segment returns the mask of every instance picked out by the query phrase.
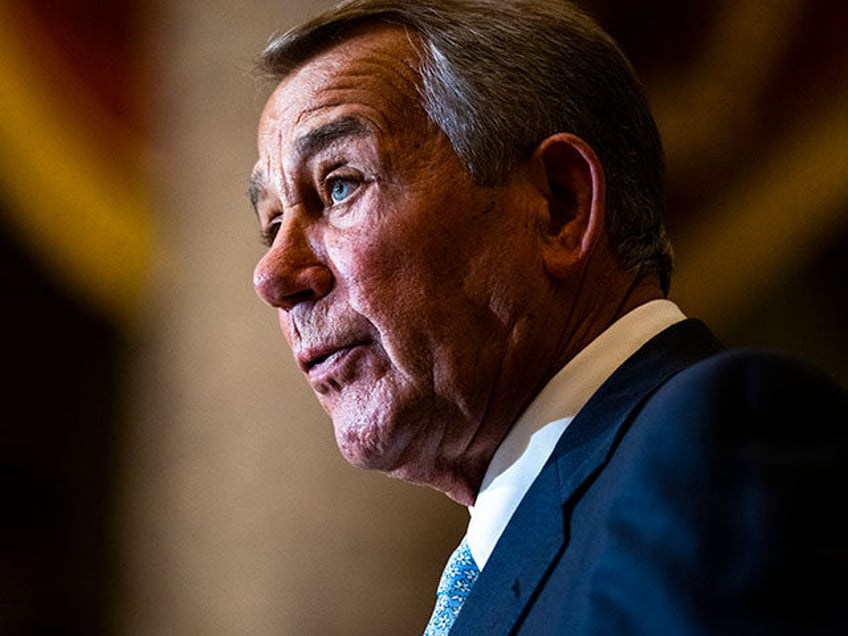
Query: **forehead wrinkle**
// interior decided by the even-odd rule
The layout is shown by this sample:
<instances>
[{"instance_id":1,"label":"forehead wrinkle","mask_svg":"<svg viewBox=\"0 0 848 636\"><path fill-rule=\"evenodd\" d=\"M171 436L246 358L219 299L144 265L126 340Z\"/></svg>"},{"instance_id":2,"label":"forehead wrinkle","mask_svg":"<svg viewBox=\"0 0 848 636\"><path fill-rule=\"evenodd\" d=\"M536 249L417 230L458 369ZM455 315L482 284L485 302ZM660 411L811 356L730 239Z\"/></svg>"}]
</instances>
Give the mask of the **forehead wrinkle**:
<instances>
[{"instance_id":1,"label":"forehead wrinkle","mask_svg":"<svg viewBox=\"0 0 848 636\"><path fill-rule=\"evenodd\" d=\"M354 75L349 77L349 84L342 84L333 90L346 91L348 96L344 103L362 106L372 115L373 122L378 130L383 130L393 135L398 124L405 126L411 123L409 119L409 113L417 111L426 116L422 105L416 98L417 94L403 91L388 82L383 82L393 90L383 90L379 92L379 103L368 99L369 95L374 93L367 88L363 86L364 82L374 77L363 73L362 75Z\"/></svg>"},{"instance_id":2,"label":"forehead wrinkle","mask_svg":"<svg viewBox=\"0 0 848 636\"><path fill-rule=\"evenodd\" d=\"M378 129L387 128L391 133L392 112L405 114L410 111L410 107L417 108L424 112L420 97L420 72L416 65L417 55L405 36L400 51L395 46L387 50L385 43L379 48L373 48L340 63L337 57L343 53L337 49L331 49L300 69L297 73L310 89L311 99L315 103L301 111L295 119L295 124L300 125L318 111L334 107L361 106L376 113L378 121L374 122ZM338 47L343 49L344 42Z\"/></svg>"},{"instance_id":3,"label":"forehead wrinkle","mask_svg":"<svg viewBox=\"0 0 848 636\"><path fill-rule=\"evenodd\" d=\"M349 85L342 84L343 88L364 91L371 90L381 98L388 106L398 112L406 112L410 106L424 109L420 98L421 92L420 87L421 79L418 71L411 62L403 57L382 53L361 60L361 67L350 69L342 79L349 79Z\"/></svg>"},{"instance_id":4,"label":"forehead wrinkle","mask_svg":"<svg viewBox=\"0 0 848 636\"><path fill-rule=\"evenodd\" d=\"M368 77L385 82L400 95L408 99L413 99L420 93L419 88L421 81L420 72L414 61L405 55L399 55L381 51L376 51L368 56L364 56L358 60L364 68L363 70L352 68L350 72L353 76Z\"/></svg>"},{"instance_id":5,"label":"forehead wrinkle","mask_svg":"<svg viewBox=\"0 0 848 636\"><path fill-rule=\"evenodd\" d=\"M273 154L265 154L256 164L250 176L248 193L254 206L254 210L259 214L259 204L266 199L274 199L281 202L291 198L289 190L286 186L284 171L281 164L274 160ZM275 136L278 143L282 143L282 133L278 130ZM293 205L293 201L288 201L288 205Z\"/></svg>"}]
</instances>

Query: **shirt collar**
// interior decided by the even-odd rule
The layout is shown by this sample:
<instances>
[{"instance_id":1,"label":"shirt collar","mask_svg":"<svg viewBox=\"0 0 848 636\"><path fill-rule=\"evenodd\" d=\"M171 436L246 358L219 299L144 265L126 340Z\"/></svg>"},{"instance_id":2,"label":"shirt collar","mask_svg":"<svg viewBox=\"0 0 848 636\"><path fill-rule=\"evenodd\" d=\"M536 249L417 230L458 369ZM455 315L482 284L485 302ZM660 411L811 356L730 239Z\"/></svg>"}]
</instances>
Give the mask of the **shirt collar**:
<instances>
[{"instance_id":1,"label":"shirt collar","mask_svg":"<svg viewBox=\"0 0 848 636\"><path fill-rule=\"evenodd\" d=\"M655 300L641 305L615 322L563 367L547 384L518 419L496 451L486 472L474 506L468 508L471 516L467 533L468 544L479 568L483 568L513 513L544 465L560 437L577 413L601 385L622 363L651 338L685 317L673 301Z\"/></svg>"}]
</instances>

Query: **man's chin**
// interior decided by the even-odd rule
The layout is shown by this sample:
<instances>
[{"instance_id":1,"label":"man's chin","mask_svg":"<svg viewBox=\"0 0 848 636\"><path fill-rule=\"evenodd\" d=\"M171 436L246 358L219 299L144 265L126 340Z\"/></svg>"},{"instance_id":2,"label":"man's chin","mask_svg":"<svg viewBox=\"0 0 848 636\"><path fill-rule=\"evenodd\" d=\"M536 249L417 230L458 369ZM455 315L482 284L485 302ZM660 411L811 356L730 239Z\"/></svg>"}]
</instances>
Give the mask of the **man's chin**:
<instances>
[{"instance_id":1,"label":"man's chin","mask_svg":"<svg viewBox=\"0 0 848 636\"><path fill-rule=\"evenodd\" d=\"M336 429L336 440L339 451L347 462L354 466L362 469L389 472L395 469L401 454L393 440L385 441L381 435L368 431L363 431L361 427L356 427L352 430L348 428Z\"/></svg>"},{"instance_id":2,"label":"man's chin","mask_svg":"<svg viewBox=\"0 0 848 636\"><path fill-rule=\"evenodd\" d=\"M336 427L336 441L340 452L346 461L356 467L367 470L378 471L393 477L414 483L421 483L422 475L418 475L422 463L417 439L413 431L399 430L385 426L381 427L373 424L366 426L356 425L344 427Z\"/></svg>"}]
</instances>

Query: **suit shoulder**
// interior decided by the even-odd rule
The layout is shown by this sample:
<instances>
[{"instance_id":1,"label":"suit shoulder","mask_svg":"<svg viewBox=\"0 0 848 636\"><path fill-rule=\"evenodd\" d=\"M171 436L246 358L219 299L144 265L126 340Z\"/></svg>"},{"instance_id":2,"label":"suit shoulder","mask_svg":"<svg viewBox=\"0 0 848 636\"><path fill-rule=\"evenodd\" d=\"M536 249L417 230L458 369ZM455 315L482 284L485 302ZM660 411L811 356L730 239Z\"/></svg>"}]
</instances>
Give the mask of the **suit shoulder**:
<instances>
[{"instance_id":1,"label":"suit shoulder","mask_svg":"<svg viewBox=\"0 0 848 636\"><path fill-rule=\"evenodd\" d=\"M703 391L712 390L723 396L732 397L743 393L752 401L762 400L768 402L795 395L807 398L817 398L827 400L845 401L848 396L848 392L833 378L820 369L802 360L780 352L752 349L729 349L706 358L676 374L668 383L668 390L677 390L687 386L694 386Z\"/></svg>"},{"instance_id":2,"label":"suit shoulder","mask_svg":"<svg viewBox=\"0 0 848 636\"><path fill-rule=\"evenodd\" d=\"M819 434L845 436L848 432L846 417L848 410L848 391L822 370L804 361L779 352L750 349L729 349L711 356L679 372L660 387L645 405L648 411L660 406L663 410L683 410L694 420L705 418L729 426L753 431L760 427L769 429L770 435L779 432L782 427L815 437Z\"/></svg>"}]
</instances>

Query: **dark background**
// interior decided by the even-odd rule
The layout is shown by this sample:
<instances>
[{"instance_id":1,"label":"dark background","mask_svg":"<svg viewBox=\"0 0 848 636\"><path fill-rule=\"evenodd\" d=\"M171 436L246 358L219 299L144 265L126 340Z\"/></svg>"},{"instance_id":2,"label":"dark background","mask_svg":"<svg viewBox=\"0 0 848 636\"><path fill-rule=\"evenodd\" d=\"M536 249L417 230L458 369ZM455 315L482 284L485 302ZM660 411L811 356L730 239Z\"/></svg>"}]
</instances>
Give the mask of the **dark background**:
<instances>
[{"instance_id":1,"label":"dark background","mask_svg":"<svg viewBox=\"0 0 848 636\"><path fill-rule=\"evenodd\" d=\"M122 429L122 380L126 365L126 315L79 293L21 230L23 214L0 186L0 280L2 284L2 412L0 430L0 633L16 635L104 635L113 633L112 592L120 576L112 536L116 493L113 484L120 457L116 443ZM763 161L784 149L782 141L814 128L848 76L848 4L821 0L768 4L742 24L750 37L728 38L717 26L734 4L702 0L684 2L595 0L583 3L621 43L644 80L650 95L665 104L657 117L669 144L668 215L672 238L681 245L721 256L721 245L732 240L733 224L719 225L713 234L708 216L717 210L733 214L735 192L768 189L756 179ZM826 230L803 240L797 251L757 244L761 233L754 229L751 253L770 253L767 278L757 275L756 256L736 251L712 271L687 271L685 250L678 253L682 279L673 283L673 296L689 314L704 315L728 344L765 346L787 350L820 365L848 385L848 352L843 335L848 316L844 279L848 268L848 200L844 190L815 221L791 205L773 207L773 223L784 225L793 242L795 230L825 218ZM132 18L138 9L132 1L110 2L19 0L31 13L21 28L34 29L64 55L104 108L140 131L145 129L145 104L138 89L144 60L129 43L144 40ZM699 76L706 51L713 49L743 65L775 28L772 51L755 71L756 84L735 85L733 67L725 74ZM661 96L710 95L716 104L673 102ZM791 19L777 28L771 19L785 4L794 8ZM707 131L699 145L674 142L695 130ZM844 143L840 154L820 160L848 165ZM745 283L733 294L720 281L740 279ZM56 209L57 223L66 224L66 240L74 241L73 229ZM686 120L686 111L700 114L698 120ZM27 174L10 174L7 179L28 179ZM816 188L806 179L797 188Z\"/></svg>"}]
</instances>

